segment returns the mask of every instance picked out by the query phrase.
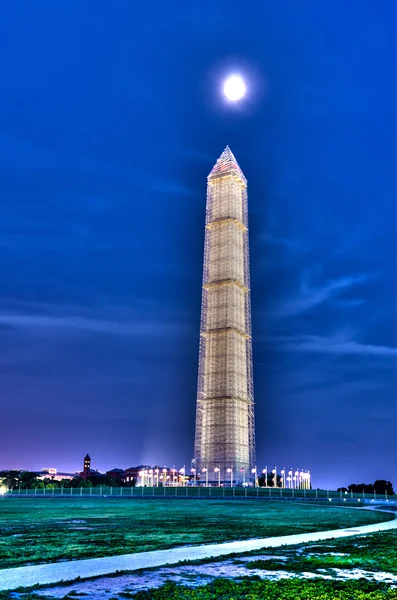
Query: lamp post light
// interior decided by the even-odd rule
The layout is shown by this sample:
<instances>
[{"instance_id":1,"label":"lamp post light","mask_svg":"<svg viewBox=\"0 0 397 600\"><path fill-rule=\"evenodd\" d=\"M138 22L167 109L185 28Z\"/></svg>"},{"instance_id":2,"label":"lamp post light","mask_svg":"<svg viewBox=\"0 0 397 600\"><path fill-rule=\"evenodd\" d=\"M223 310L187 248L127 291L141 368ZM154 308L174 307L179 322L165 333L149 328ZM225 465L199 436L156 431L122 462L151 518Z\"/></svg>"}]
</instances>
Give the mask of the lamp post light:
<instances>
[{"instance_id":1,"label":"lamp post light","mask_svg":"<svg viewBox=\"0 0 397 600\"><path fill-rule=\"evenodd\" d=\"M230 484L232 488L233 486L233 469L228 467L227 472L230 473Z\"/></svg>"},{"instance_id":2,"label":"lamp post light","mask_svg":"<svg viewBox=\"0 0 397 600\"><path fill-rule=\"evenodd\" d=\"M273 483L273 487L277 487L277 467L276 467L272 470L273 476L274 474Z\"/></svg>"},{"instance_id":3,"label":"lamp post light","mask_svg":"<svg viewBox=\"0 0 397 600\"><path fill-rule=\"evenodd\" d=\"M299 487L299 471L295 471L294 475L295 487Z\"/></svg>"},{"instance_id":4,"label":"lamp post light","mask_svg":"<svg viewBox=\"0 0 397 600\"><path fill-rule=\"evenodd\" d=\"M290 484L289 486L291 489L293 480L292 478L293 474L292 468L288 473L289 476L289 480Z\"/></svg>"},{"instance_id":5,"label":"lamp post light","mask_svg":"<svg viewBox=\"0 0 397 600\"><path fill-rule=\"evenodd\" d=\"M185 464L179 471L177 477L177 483L179 483L180 476L181 474L183 478L182 481L182 486L185 486L186 484L186 479L185 477L186 473L186 469Z\"/></svg>"},{"instance_id":6,"label":"lamp post light","mask_svg":"<svg viewBox=\"0 0 397 600\"><path fill-rule=\"evenodd\" d=\"M209 468L205 467L201 470L204 472L205 472L206 487L208 487L208 469Z\"/></svg>"},{"instance_id":7,"label":"lamp post light","mask_svg":"<svg viewBox=\"0 0 397 600\"><path fill-rule=\"evenodd\" d=\"M254 474L254 486L256 489L257 485L257 467L253 467L255 468L252 468L252 474Z\"/></svg>"},{"instance_id":8,"label":"lamp post light","mask_svg":"<svg viewBox=\"0 0 397 600\"><path fill-rule=\"evenodd\" d=\"M243 467L241 470L243 474L243 485L245 488L246 482L245 474L245 470Z\"/></svg>"},{"instance_id":9,"label":"lamp post light","mask_svg":"<svg viewBox=\"0 0 397 600\"><path fill-rule=\"evenodd\" d=\"M156 487L160 486L159 485L159 469L157 468L155 469L156 477Z\"/></svg>"},{"instance_id":10,"label":"lamp post light","mask_svg":"<svg viewBox=\"0 0 397 600\"><path fill-rule=\"evenodd\" d=\"M194 486L196 486L196 470L197 469L193 468L192 467L191 472L193 472L194 482Z\"/></svg>"},{"instance_id":11,"label":"lamp post light","mask_svg":"<svg viewBox=\"0 0 397 600\"><path fill-rule=\"evenodd\" d=\"M143 485L143 480L142 482L143 475L143 471L139 471L139 473L138 474L140 478L140 483L142 487Z\"/></svg>"},{"instance_id":12,"label":"lamp post light","mask_svg":"<svg viewBox=\"0 0 397 600\"><path fill-rule=\"evenodd\" d=\"M218 486L219 488L221 484L220 481L220 467L215 467L214 470L214 472L218 473Z\"/></svg>"},{"instance_id":13,"label":"lamp post light","mask_svg":"<svg viewBox=\"0 0 397 600\"><path fill-rule=\"evenodd\" d=\"M286 487L285 478L285 467L282 471L281 469L281 487L284 488Z\"/></svg>"},{"instance_id":14,"label":"lamp post light","mask_svg":"<svg viewBox=\"0 0 397 600\"><path fill-rule=\"evenodd\" d=\"M262 472L265 476L265 485L266 489L268 487L267 472L267 467L266 465L265 470L264 468Z\"/></svg>"}]
</instances>

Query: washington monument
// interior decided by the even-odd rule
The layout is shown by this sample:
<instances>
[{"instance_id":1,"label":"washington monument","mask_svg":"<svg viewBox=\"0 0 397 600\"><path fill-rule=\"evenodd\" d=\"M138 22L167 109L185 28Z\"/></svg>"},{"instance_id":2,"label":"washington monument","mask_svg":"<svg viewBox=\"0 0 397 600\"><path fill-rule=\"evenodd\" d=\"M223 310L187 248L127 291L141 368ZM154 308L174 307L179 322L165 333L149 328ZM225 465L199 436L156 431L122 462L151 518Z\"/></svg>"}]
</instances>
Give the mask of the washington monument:
<instances>
[{"instance_id":1,"label":"washington monument","mask_svg":"<svg viewBox=\"0 0 397 600\"><path fill-rule=\"evenodd\" d=\"M250 289L248 222L247 181L228 145L208 175L200 338L198 386L195 440L195 467L203 482L234 484L248 482L254 478L252 470L255 466L255 443L252 356Z\"/></svg>"}]
</instances>

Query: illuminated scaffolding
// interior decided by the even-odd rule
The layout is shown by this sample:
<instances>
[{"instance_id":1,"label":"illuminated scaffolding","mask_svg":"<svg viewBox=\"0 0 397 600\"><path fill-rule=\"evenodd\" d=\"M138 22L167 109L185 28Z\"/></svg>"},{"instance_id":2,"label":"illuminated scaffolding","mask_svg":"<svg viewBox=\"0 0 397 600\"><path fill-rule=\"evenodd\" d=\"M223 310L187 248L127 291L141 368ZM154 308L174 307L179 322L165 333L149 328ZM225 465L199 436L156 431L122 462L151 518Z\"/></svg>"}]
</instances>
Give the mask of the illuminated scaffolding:
<instances>
[{"instance_id":1,"label":"illuminated scaffolding","mask_svg":"<svg viewBox=\"0 0 397 600\"><path fill-rule=\"evenodd\" d=\"M195 468L202 481L247 483L254 478L253 471L255 467L255 446L251 322L249 258L247 181L230 149L226 148L208 176L200 341L195 443Z\"/></svg>"}]
</instances>

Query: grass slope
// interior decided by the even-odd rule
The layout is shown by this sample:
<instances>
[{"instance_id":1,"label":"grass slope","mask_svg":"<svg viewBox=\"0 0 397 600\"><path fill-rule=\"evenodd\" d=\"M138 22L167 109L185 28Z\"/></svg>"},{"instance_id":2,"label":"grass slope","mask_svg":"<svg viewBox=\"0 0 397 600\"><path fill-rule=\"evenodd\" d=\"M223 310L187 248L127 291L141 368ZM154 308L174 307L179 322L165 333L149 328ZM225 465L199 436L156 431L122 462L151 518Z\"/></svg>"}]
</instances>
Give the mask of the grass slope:
<instances>
[{"instance_id":1,"label":"grass slope","mask_svg":"<svg viewBox=\"0 0 397 600\"><path fill-rule=\"evenodd\" d=\"M160 549L186 544L195 544L281 535L356 526L387 520L386 514L324 506L246 501L129 500L101 499L36 499L2 498L0 502L0 568L55 561L107 556Z\"/></svg>"}]
</instances>

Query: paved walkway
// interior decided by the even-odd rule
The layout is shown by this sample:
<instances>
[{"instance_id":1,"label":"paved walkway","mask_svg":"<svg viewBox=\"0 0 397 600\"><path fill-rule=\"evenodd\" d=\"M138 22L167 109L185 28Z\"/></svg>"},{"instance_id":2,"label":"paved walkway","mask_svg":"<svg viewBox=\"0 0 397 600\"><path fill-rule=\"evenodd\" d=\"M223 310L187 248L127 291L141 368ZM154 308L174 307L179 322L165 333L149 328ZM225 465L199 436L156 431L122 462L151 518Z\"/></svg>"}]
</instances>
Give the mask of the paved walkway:
<instances>
[{"instance_id":1,"label":"paved walkway","mask_svg":"<svg viewBox=\"0 0 397 600\"><path fill-rule=\"evenodd\" d=\"M347 529L341 529L275 537L196 546L186 546L165 550L154 551L99 558L70 561L5 569L0 570L0 591L11 590L19 586L29 587L38 584L51 584L63 581L72 581L78 577L83 578L94 577L112 574L118 571L126 570L131 571L142 569L176 564L180 561L204 559L286 545L291 545L308 542L315 542L323 540L397 529L397 518L390 521Z\"/></svg>"}]
</instances>

